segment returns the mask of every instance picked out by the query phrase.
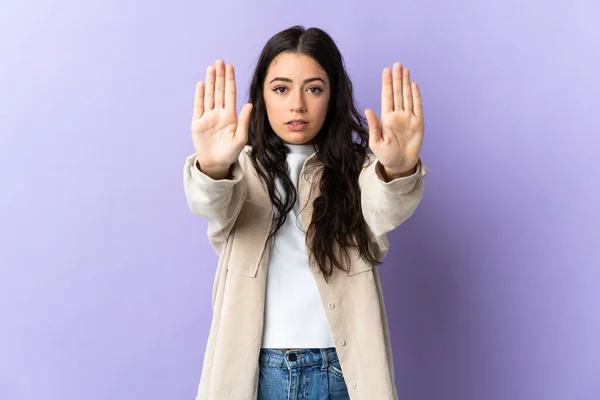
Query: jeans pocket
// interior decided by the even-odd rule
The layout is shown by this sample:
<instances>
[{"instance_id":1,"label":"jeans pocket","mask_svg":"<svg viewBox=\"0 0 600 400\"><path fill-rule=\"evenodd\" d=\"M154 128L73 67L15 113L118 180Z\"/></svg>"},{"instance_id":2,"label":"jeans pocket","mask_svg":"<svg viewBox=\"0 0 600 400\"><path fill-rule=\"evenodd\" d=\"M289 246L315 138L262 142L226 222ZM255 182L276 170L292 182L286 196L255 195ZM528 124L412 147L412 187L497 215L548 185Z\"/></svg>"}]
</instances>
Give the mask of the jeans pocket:
<instances>
[{"instance_id":1,"label":"jeans pocket","mask_svg":"<svg viewBox=\"0 0 600 400\"><path fill-rule=\"evenodd\" d=\"M344 378L344 377L342 369L339 360L335 360L329 361L329 372L334 376L342 380L343 382Z\"/></svg>"}]
</instances>

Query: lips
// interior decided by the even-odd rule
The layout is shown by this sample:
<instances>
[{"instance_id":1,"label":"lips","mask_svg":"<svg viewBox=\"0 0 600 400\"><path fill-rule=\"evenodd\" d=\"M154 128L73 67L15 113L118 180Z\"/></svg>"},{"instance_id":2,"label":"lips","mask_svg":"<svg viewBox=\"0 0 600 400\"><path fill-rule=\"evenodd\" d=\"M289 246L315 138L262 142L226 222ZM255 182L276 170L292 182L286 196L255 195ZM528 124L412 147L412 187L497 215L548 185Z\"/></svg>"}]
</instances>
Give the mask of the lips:
<instances>
[{"instance_id":1,"label":"lips","mask_svg":"<svg viewBox=\"0 0 600 400\"><path fill-rule=\"evenodd\" d=\"M306 124L307 122L307 121L300 119L294 119L287 122L287 124L293 125L297 125Z\"/></svg>"}]
</instances>

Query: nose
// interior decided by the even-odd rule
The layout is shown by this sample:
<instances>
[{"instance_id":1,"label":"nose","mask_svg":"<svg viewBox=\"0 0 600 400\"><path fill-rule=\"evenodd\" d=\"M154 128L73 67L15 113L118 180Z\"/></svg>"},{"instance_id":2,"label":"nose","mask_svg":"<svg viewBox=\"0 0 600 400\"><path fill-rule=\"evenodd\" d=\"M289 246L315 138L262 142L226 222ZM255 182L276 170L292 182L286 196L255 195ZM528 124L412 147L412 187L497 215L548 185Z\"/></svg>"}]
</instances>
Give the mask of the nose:
<instances>
[{"instance_id":1,"label":"nose","mask_svg":"<svg viewBox=\"0 0 600 400\"><path fill-rule=\"evenodd\" d=\"M305 111L305 107L304 98L303 94L301 90L297 90L292 94L291 99L290 107L290 111L295 112L300 112Z\"/></svg>"}]
</instances>

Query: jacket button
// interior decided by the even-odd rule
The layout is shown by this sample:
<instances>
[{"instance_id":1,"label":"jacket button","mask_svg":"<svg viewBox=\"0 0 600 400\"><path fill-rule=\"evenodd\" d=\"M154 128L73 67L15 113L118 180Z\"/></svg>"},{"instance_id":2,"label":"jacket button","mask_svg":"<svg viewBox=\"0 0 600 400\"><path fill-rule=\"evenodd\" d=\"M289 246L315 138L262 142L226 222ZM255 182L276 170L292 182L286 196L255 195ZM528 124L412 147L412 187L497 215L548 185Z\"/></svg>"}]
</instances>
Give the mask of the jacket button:
<instances>
[{"instance_id":1,"label":"jacket button","mask_svg":"<svg viewBox=\"0 0 600 400\"><path fill-rule=\"evenodd\" d=\"M335 305L332 301L330 304L329 302L329 307L330 309L334 309L335 307Z\"/></svg>"},{"instance_id":2,"label":"jacket button","mask_svg":"<svg viewBox=\"0 0 600 400\"><path fill-rule=\"evenodd\" d=\"M354 390L357 386L355 382L350 382L350 385Z\"/></svg>"},{"instance_id":3,"label":"jacket button","mask_svg":"<svg viewBox=\"0 0 600 400\"><path fill-rule=\"evenodd\" d=\"M342 346L345 346L346 345L346 341L342 339L340 339L338 343Z\"/></svg>"}]
</instances>

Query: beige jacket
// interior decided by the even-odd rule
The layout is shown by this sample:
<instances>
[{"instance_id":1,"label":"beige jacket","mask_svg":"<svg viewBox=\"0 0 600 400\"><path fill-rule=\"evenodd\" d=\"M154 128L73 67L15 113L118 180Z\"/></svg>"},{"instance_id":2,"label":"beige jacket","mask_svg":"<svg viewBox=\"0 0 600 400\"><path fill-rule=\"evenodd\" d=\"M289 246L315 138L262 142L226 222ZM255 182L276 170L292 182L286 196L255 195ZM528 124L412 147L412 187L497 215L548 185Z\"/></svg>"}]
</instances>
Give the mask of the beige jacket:
<instances>
[{"instance_id":1,"label":"beige jacket","mask_svg":"<svg viewBox=\"0 0 600 400\"><path fill-rule=\"evenodd\" d=\"M273 214L272 204L250 160L250 146L246 146L232 169L232 179L215 181L195 168L195 155L187 157L184 168L184 187L188 205L193 213L208 219L208 238L219 257L212 294L213 316L196 400L256 400L259 371L258 359L262 337L266 281L270 246L265 246ZM394 375L392 353L378 270L358 257L355 251L350 253L354 260L348 272L335 269L327 284L317 266L311 266L334 339L351 400L380 400L397 399ZM427 171L420 161L415 174L385 183L377 167L378 162L372 155L369 164L365 166L359 178L362 195L362 211L373 237L377 255L381 260L389 248L387 234L412 215L423 195L423 178ZM298 184L298 193L302 211L302 228L306 232L310 222L313 200L318 196L319 160L313 153L303 165Z\"/></svg>"}]
</instances>

